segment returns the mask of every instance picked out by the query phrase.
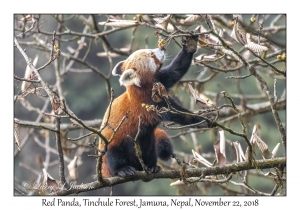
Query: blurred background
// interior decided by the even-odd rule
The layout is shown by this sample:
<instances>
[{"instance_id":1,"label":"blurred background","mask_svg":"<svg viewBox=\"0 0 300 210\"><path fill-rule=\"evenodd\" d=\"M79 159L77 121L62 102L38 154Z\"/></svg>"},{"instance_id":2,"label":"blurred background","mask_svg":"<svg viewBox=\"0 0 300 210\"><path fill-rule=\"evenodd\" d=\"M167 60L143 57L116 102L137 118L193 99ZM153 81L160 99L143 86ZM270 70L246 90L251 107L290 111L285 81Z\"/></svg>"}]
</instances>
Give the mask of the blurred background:
<instances>
[{"instance_id":1,"label":"blurred background","mask_svg":"<svg viewBox=\"0 0 300 210\"><path fill-rule=\"evenodd\" d=\"M110 75L111 70L118 62L126 59L131 52L144 48L157 48L158 40L173 33L167 28L159 29L167 15L105 14L82 15L66 14L53 15L47 14L24 15L18 14L14 16L14 37L32 27L32 18L37 19L35 27L17 39L32 62L36 60L36 68L43 66L49 59L52 35L53 31L57 32L56 44L58 44L61 54L59 58L40 71L41 76L51 89L55 90L65 99L69 109L81 120L90 122L95 128L99 128L101 120L109 103L109 86L113 89L116 97L124 92L125 88L118 83L119 78ZM198 57L215 54L220 57L216 49L209 48L209 37L202 36L198 51L194 54L195 59L187 74L172 90L170 94L177 98L183 106L195 112L202 109L195 102L188 87L188 81L202 97L217 106L230 103L219 95L224 90L233 100L236 105L244 106L261 104L269 101L257 80L252 76L242 79L228 79L227 76L239 76L250 75L247 69L240 67L241 63L226 55L219 60L206 62ZM38 191L24 189L23 182L33 183L41 180L41 162L47 166L47 171L54 179L59 180L58 159L54 134L48 131L23 126L19 126L18 130L21 150L15 145L14 158L14 187L29 195L38 195ZM195 183L190 185L170 186L176 180L161 179L148 182L137 181L113 186L113 195L234 195L238 192L252 195L249 189L231 183L226 186L209 183ZM285 53L286 43L286 16L279 14L242 14L244 26L247 32L264 37L268 40L264 43L262 38L261 44L268 47L268 51L257 53L281 70L286 70L286 60L279 58ZM87 144L93 141L94 135L82 139L73 144L66 138L76 138L89 132L82 129L74 129L70 128L61 131L65 158L65 171L68 181L72 181L68 175L67 166L76 155L79 157L77 161L78 171L77 184L92 182L96 173L96 159L87 155L95 154L95 149ZM178 130L167 130L172 140L177 156L187 162L193 161L192 148L212 163L216 159L213 145L218 141L220 128L194 132L187 128ZM53 124L53 119L41 113L43 111L51 113L51 104L44 91L25 93L21 86L26 82L14 79L14 117L21 121ZM271 109L263 113L247 115L244 119L247 129L248 138L250 138L254 125L257 125L260 138L268 145L270 152L280 142L277 158L285 156L280 134L278 130ZM267 83L270 93L274 93L274 79L277 79L276 88L278 100L284 100L284 106L277 111L284 126L286 121L285 99L286 87L286 78L272 71L270 67L259 60L253 63L259 73ZM257 59L238 42L230 36L234 27L233 14L214 14L210 15L217 30L224 29L222 37L227 43L248 61ZM274 184L272 178L262 175L272 170L250 170L246 181L250 186L259 191L269 193L273 190ZM171 17L172 22L182 30L195 30L200 28L201 32L209 29L206 20L201 18L188 24L184 22L192 15L176 14ZM225 132L227 163L236 162L236 152L230 142L239 142L245 153L247 145L243 138ZM16 47L14 53L14 75L21 78L26 77L27 62ZM167 58L163 64L167 65L180 51L181 36L171 40L167 48ZM108 20L124 20L140 22L135 27L114 26L103 24ZM242 132L242 126L237 118L225 122L224 125L237 132ZM109 195L111 191L110 187L82 193L79 195ZM173 161L158 163L165 169L173 168L180 169ZM222 69L239 69L225 72L210 69L207 65ZM109 30L116 30L102 37L93 36ZM243 182L239 174L233 176L234 182ZM71 120L62 117L62 124L68 126ZM262 155L256 147L256 160L262 159ZM224 121L234 114L228 113L219 119ZM91 66L107 77L107 79L91 70ZM68 55L80 60L70 59ZM92 27L93 23L97 23L96 27ZM285 191L277 191L283 195ZM15 196L20 194L15 190ZM260 32L260 23L263 27Z\"/></svg>"}]
</instances>

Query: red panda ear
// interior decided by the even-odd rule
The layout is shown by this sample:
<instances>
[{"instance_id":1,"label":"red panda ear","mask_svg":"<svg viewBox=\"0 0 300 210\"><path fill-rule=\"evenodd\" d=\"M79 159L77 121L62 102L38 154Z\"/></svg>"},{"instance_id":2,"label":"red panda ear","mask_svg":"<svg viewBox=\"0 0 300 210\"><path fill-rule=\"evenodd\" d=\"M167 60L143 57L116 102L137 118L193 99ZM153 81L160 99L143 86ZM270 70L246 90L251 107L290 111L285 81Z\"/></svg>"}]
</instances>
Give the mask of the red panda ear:
<instances>
[{"instance_id":1,"label":"red panda ear","mask_svg":"<svg viewBox=\"0 0 300 210\"><path fill-rule=\"evenodd\" d=\"M117 63L115 67L113 68L112 73L113 76L121 76L122 74L122 69L121 71L122 66L125 61L119 61L121 62Z\"/></svg>"},{"instance_id":2,"label":"red panda ear","mask_svg":"<svg viewBox=\"0 0 300 210\"><path fill-rule=\"evenodd\" d=\"M128 69L124 71L119 80L120 84L121 85L128 86L133 85L137 85L135 86L141 87L140 84L140 79L137 75L135 71L132 69Z\"/></svg>"}]
</instances>

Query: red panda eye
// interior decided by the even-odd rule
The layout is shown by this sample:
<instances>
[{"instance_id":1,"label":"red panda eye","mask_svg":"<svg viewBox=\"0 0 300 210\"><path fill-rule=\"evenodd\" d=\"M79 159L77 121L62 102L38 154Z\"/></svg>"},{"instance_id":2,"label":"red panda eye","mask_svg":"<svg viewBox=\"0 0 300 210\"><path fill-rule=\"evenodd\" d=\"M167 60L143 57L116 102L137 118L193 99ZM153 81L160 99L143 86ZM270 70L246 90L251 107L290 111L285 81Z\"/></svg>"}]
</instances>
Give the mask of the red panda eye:
<instances>
[{"instance_id":1,"label":"red panda eye","mask_svg":"<svg viewBox=\"0 0 300 210\"><path fill-rule=\"evenodd\" d=\"M150 55L153 56L154 56L154 52L151 52Z\"/></svg>"}]
</instances>

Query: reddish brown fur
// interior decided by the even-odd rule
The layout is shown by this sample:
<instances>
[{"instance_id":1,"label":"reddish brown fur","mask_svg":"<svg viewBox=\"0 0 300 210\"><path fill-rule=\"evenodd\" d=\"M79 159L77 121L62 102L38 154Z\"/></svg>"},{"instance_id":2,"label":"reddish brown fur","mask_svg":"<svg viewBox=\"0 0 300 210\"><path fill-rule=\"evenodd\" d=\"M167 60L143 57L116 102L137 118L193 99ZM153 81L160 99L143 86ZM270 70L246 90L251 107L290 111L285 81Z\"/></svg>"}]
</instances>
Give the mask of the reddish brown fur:
<instances>
[{"instance_id":1,"label":"reddish brown fur","mask_svg":"<svg viewBox=\"0 0 300 210\"><path fill-rule=\"evenodd\" d=\"M146 70L145 68L146 64L147 66L148 58L152 56L148 53L144 51L136 51L125 61L122 67L122 69L123 71L127 69L137 69Z\"/></svg>"},{"instance_id":2,"label":"reddish brown fur","mask_svg":"<svg viewBox=\"0 0 300 210\"><path fill-rule=\"evenodd\" d=\"M149 112L141 105L142 103L149 104L153 104L153 102L149 96L151 96L152 86L146 86L142 88L133 85L127 87L127 91L114 100L112 104L110 116L108 122L111 127L116 128L119 124L121 120L126 114L128 112L130 117L124 121L117 132L115 134L114 138L110 144L109 143L108 149L120 143L118 140L126 139L127 135L128 135L134 138L138 128L138 116L141 115L141 120L143 123L143 125L154 124L158 124L160 121L157 115L153 112ZM101 133L108 139L110 139L113 133L111 128L107 127ZM103 164L102 171L103 177L110 177L110 175L106 164ZM150 82L150 77L146 77L142 76L142 78L148 78L148 80L144 80L144 82ZM103 141L99 148L103 150ZM108 112L106 112L104 119L107 119ZM103 160L105 163L106 157L104 154Z\"/></svg>"},{"instance_id":3,"label":"reddish brown fur","mask_svg":"<svg viewBox=\"0 0 300 210\"><path fill-rule=\"evenodd\" d=\"M158 128L156 129L155 130L155 136L156 140L168 139L169 138L167 134L164 130Z\"/></svg>"}]
</instances>

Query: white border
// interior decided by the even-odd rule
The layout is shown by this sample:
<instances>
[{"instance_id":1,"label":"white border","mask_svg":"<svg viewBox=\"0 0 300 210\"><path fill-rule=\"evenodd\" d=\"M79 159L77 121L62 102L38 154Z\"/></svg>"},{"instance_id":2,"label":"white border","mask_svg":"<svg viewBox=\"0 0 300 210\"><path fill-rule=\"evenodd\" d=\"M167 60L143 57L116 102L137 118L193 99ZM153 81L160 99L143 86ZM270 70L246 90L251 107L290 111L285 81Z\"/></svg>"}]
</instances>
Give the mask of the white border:
<instances>
[{"instance_id":1,"label":"white border","mask_svg":"<svg viewBox=\"0 0 300 210\"><path fill-rule=\"evenodd\" d=\"M1 20L1 56L2 66L1 70L2 78L1 82L2 112L5 116L1 120L1 140L2 146L0 162L1 172L1 188L0 192L1 198L1 206L5 209L6 207L19 208L29 207L31 209L41 209L42 198L38 197L13 197L13 145L12 141L13 137L13 124L12 120L13 112L13 81L12 77L13 67L13 14L18 13L121 13L213 13L287 13L287 64L289 70L287 76L288 99L287 114L287 135L288 141L287 145L288 153L287 196L274 198L258 197L260 204L256 209L288 207L293 208L296 204L298 197L296 189L299 184L296 180L299 174L299 164L296 160L299 153L296 151L299 147L299 141L295 132L297 130L296 125L298 103L294 100L300 96L296 92L298 90L297 83L299 84L299 73L300 71L298 63L300 54L297 48L299 45L298 37L299 17L296 5L291 2L275 1L259 1L255 0L243 1L232 0L228 1L203 1L199 0L195 1L144 1L77 1L59 1L55 0L47 1L9 1L2 5ZM256 199L256 197L221 197L225 200L234 200L238 199L241 202L245 200ZM147 197L143 196L142 199L153 200L169 200L177 197L165 197L161 196L153 197ZM220 197L197 197L207 200L216 200ZM133 197L120 197L120 199L129 200ZM180 199L188 199L188 197L180 197ZM63 198L66 199L72 199L73 197ZM78 199L86 198L80 196ZM14 4L9 7L9 3ZM71 207L65 207L66 210ZM126 209L133 209L129 207ZM46 199L52 199L52 197Z\"/></svg>"}]
</instances>

